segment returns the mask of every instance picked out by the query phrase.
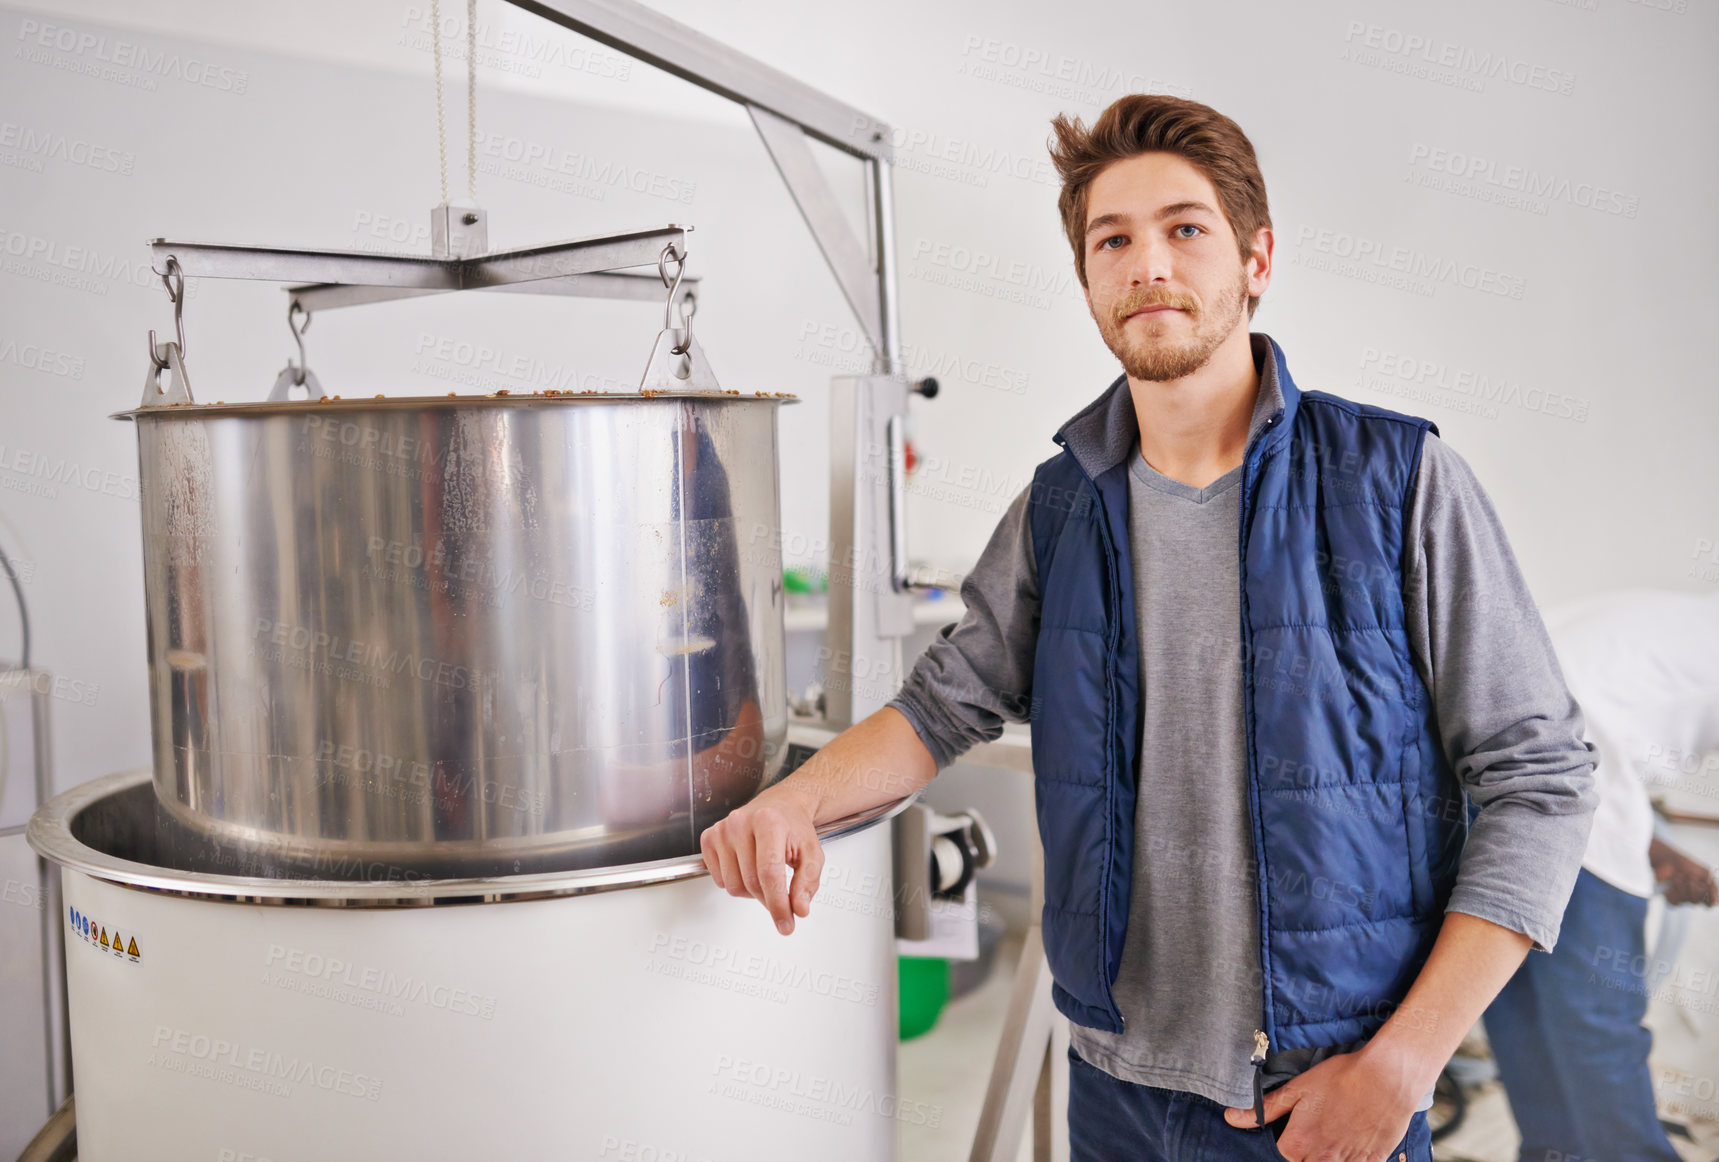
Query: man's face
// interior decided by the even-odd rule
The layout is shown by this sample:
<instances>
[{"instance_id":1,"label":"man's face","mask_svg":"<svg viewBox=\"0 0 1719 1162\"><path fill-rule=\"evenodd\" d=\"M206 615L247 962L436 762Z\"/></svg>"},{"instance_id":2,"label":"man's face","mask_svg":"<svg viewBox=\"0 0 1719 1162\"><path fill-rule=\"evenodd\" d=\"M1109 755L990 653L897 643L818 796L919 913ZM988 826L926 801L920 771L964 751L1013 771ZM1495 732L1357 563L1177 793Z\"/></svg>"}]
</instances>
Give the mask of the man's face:
<instances>
[{"instance_id":1,"label":"man's face","mask_svg":"<svg viewBox=\"0 0 1719 1162\"><path fill-rule=\"evenodd\" d=\"M1240 258L1234 232L1222 214L1213 185L1187 159L1168 153L1150 152L1110 164L1089 185L1085 249L1088 305L1105 341L1131 378L1147 381L1177 380L1198 370L1239 324L1245 323L1247 296L1263 292L1265 280L1253 277Z\"/></svg>"}]
</instances>

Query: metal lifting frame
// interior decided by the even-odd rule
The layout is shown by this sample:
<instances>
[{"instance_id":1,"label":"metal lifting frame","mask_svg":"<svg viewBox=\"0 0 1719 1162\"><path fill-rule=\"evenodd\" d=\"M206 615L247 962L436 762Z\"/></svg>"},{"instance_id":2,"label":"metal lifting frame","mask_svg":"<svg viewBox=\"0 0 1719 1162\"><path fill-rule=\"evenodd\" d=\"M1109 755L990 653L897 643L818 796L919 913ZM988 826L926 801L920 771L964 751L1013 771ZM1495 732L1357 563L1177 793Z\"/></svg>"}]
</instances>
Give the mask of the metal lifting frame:
<instances>
[{"instance_id":1,"label":"metal lifting frame","mask_svg":"<svg viewBox=\"0 0 1719 1162\"><path fill-rule=\"evenodd\" d=\"M519 8L745 106L878 359L879 372L901 373L891 174L893 151L890 125L631 0L507 0ZM808 135L865 162L876 244L875 263L848 225L835 194L809 149Z\"/></svg>"},{"instance_id":2,"label":"metal lifting frame","mask_svg":"<svg viewBox=\"0 0 1719 1162\"><path fill-rule=\"evenodd\" d=\"M890 173L893 152L889 125L630 0L507 0L518 7L745 106L875 353L879 372L900 374L901 366ZM656 263L663 243L682 236L686 228L674 225L499 253L472 253L458 244L458 223L443 227L444 244L433 257L208 245L155 240L152 251L159 261L174 253L185 276L307 282L291 289L309 311L415 295L472 289L511 290L627 298L660 298L648 276L615 273ZM862 160L866 167L876 245L874 260L843 217L838 199L810 151L808 135Z\"/></svg>"}]
</instances>

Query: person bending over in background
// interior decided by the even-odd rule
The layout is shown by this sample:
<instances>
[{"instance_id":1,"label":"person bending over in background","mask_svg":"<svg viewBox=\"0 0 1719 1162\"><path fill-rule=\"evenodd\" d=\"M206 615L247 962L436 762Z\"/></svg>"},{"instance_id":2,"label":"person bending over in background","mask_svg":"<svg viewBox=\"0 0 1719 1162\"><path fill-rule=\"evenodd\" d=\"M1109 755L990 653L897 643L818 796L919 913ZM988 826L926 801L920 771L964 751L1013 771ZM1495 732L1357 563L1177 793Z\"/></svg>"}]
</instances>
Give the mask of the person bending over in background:
<instances>
[{"instance_id":1,"label":"person bending over in background","mask_svg":"<svg viewBox=\"0 0 1719 1162\"><path fill-rule=\"evenodd\" d=\"M1647 1061L1653 1038L1643 1024L1648 998L1645 918L1657 882L1663 884L1668 905L1718 903L1712 871L1654 836L1648 784L1674 777L1689 757L1719 752L1719 595L1640 590L1607 594L1571 602L1547 613L1548 627L1570 687L1583 708L1588 737L1597 748L1598 807L1585 856L1563 919L1561 942L1549 957L1528 958L1484 1013L1484 1024L1521 1137L1520 1162L1562 1158L1634 1162L1676 1162L1679 1158L1658 1118Z\"/></svg>"}]
</instances>

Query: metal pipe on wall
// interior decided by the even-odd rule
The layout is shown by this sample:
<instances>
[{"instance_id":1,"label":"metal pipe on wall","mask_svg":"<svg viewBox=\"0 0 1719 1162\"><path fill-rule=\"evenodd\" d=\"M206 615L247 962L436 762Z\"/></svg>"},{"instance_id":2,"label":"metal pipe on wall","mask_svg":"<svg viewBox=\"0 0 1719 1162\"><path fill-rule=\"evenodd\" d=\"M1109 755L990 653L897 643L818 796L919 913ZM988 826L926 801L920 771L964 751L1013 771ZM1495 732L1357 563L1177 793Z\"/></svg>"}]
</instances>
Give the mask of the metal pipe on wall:
<instances>
[{"instance_id":1,"label":"metal pipe on wall","mask_svg":"<svg viewBox=\"0 0 1719 1162\"><path fill-rule=\"evenodd\" d=\"M905 373L901 347L897 275L894 245L894 218L892 184L893 163L883 158L873 158L867 162L874 211L877 253L876 257L882 349L879 353L880 371L886 374L897 375Z\"/></svg>"},{"instance_id":2,"label":"metal pipe on wall","mask_svg":"<svg viewBox=\"0 0 1719 1162\"><path fill-rule=\"evenodd\" d=\"M61 903L60 878L48 860L38 856L38 871L43 903L42 916L45 1033L47 1052L47 1087L50 1109L58 1109L72 1092L72 1073L64 959L64 930L59 916ZM32 707L33 752L36 801L40 806L56 796L52 771L49 693L51 686L33 692Z\"/></svg>"}]
</instances>

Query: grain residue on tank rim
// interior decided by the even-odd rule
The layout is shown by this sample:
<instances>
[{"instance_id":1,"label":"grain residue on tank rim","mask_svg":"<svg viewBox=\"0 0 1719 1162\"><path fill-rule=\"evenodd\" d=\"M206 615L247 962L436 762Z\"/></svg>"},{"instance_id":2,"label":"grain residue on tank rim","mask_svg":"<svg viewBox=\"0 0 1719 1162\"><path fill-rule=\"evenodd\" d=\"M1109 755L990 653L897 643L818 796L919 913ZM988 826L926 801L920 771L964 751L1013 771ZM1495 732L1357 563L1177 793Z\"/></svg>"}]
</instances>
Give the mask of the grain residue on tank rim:
<instances>
[{"instance_id":1,"label":"grain residue on tank rim","mask_svg":"<svg viewBox=\"0 0 1719 1162\"><path fill-rule=\"evenodd\" d=\"M744 396L740 389L689 390L662 388L642 388L635 392L596 389L574 390L546 389L534 392L516 393L508 389L500 389L482 396L461 394L454 391L445 392L446 398L473 400L481 399L534 400L540 399L601 397L620 401L656 398L662 396L689 397ZM237 401L236 407L256 404L295 408L308 408L335 402L345 402L341 395L335 394L311 399L276 401ZM142 405L138 411L161 410L176 408L204 409L230 407L225 400L205 401L194 400ZM799 400L799 395L791 392L755 391L751 398L768 399ZM370 398L380 401L414 402L436 398L425 396L388 396L379 393Z\"/></svg>"}]
</instances>

